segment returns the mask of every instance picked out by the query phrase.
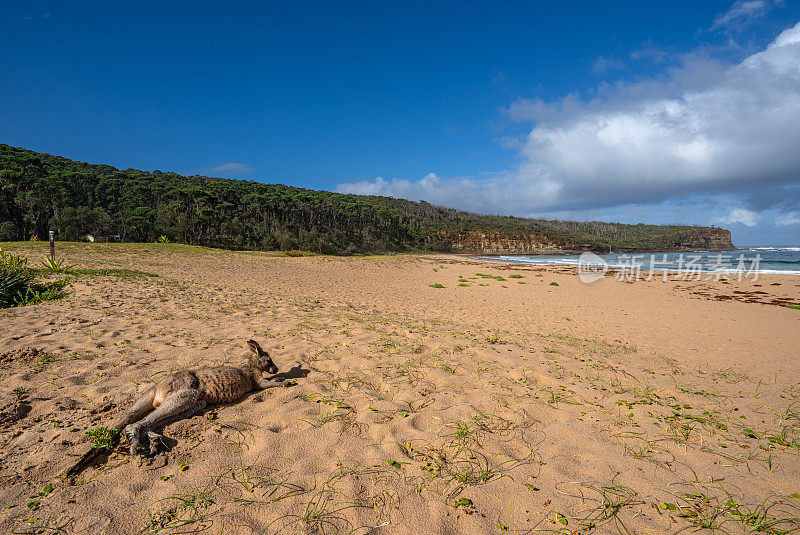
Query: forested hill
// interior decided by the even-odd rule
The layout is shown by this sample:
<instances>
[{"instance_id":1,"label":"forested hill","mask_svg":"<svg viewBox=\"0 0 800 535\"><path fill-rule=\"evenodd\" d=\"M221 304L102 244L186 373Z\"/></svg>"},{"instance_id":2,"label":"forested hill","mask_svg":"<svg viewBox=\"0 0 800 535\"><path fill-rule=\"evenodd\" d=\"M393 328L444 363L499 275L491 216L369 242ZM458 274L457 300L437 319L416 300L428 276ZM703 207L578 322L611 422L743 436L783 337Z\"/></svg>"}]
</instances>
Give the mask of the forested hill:
<instances>
[{"instance_id":1,"label":"forested hill","mask_svg":"<svg viewBox=\"0 0 800 535\"><path fill-rule=\"evenodd\" d=\"M106 165L89 164L0 144L0 241L25 240L35 236L45 240L49 230L55 230L59 240L79 240L89 235L122 241L151 242L163 237L175 242L235 249L285 250L296 249L335 254L423 250L474 253L527 253L575 250L636 250L731 249L730 233L724 229L685 226L626 225L614 223L557 221L481 215L387 197L349 195L248 181L119 169Z\"/></svg>"}]
</instances>

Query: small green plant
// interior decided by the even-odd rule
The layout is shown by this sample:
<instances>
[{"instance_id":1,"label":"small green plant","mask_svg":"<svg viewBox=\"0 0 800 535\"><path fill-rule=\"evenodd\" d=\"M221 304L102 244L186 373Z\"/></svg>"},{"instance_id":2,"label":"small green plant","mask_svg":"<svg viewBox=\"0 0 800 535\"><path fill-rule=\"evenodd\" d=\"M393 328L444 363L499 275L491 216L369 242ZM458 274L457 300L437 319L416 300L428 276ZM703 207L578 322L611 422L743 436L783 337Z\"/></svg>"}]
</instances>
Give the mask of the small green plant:
<instances>
[{"instance_id":1,"label":"small green plant","mask_svg":"<svg viewBox=\"0 0 800 535\"><path fill-rule=\"evenodd\" d=\"M556 282L551 282L550 285L553 286L558 286L560 285Z\"/></svg>"},{"instance_id":2,"label":"small green plant","mask_svg":"<svg viewBox=\"0 0 800 535\"><path fill-rule=\"evenodd\" d=\"M49 484L45 486L41 492L31 495L30 498L40 498L45 497L51 493L54 489L54 487L50 484Z\"/></svg>"},{"instance_id":3,"label":"small green plant","mask_svg":"<svg viewBox=\"0 0 800 535\"><path fill-rule=\"evenodd\" d=\"M92 448L106 451L110 451L115 445L117 436L119 432L117 429L109 428L104 426L85 431L92 444Z\"/></svg>"},{"instance_id":4,"label":"small green plant","mask_svg":"<svg viewBox=\"0 0 800 535\"><path fill-rule=\"evenodd\" d=\"M209 509L215 504L213 493L210 489L193 488L190 492L173 496L155 502L166 504L166 510L157 513L152 511L153 507L148 511L149 521L145 531L153 533L169 530L183 529L188 530L190 526L197 524L202 526Z\"/></svg>"},{"instance_id":5,"label":"small green plant","mask_svg":"<svg viewBox=\"0 0 800 535\"><path fill-rule=\"evenodd\" d=\"M48 257L42 261L42 264L47 270L57 272L63 271L67 269L71 269L73 266L64 264L64 259L59 259Z\"/></svg>"},{"instance_id":6,"label":"small green plant","mask_svg":"<svg viewBox=\"0 0 800 535\"><path fill-rule=\"evenodd\" d=\"M4 308L15 306L15 302L18 296L26 291L34 281L35 275L27 266L27 255L24 256L8 253L0 249L0 308Z\"/></svg>"},{"instance_id":7,"label":"small green plant","mask_svg":"<svg viewBox=\"0 0 800 535\"><path fill-rule=\"evenodd\" d=\"M492 279L499 281L504 281L507 280L503 277L499 275L493 275L480 273L476 273L477 278L478 277Z\"/></svg>"},{"instance_id":8,"label":"small green plant","mask_svg":"<svg viewBox=\"0 0 800 535\"><path fill-rule=\"evenodd\" d=\"M433 288L444 288L444 285L443 285L439 283L434 283L436 284L430 284L429 286Z\"/></svg>"},{"instance_id":9,"label":"small green plant","mask_svg":"<svg viewBox=\"0 0 800 535\"><path fill-rule=\"evenodd\" d=\"M471 510L475 509L475 507L472 500L464 497L460 497L455 500L451 507L456 508L462 508L466 510Z\"/></svg>"},{"instance_id":10,"label":"small green plant","mask_svg":"<svg viewBox=\"0 0 800 535\"><path fill-rule=\"evenodd\" d=\"M490 344L505 344L505 340L504 342L500 337L498 333L492 333L489 335L485 335L485 340Z\"/></svg>"},{"instance_id":11,"label":"small green plant","mask_svg":"<svg viewBox=\"0 0 800 535\"><path fill-rule=\"evenodd\" d=\"M790 305L786 305L786 307L791 309L800 310L800 305L788 304Z\"/></svg>"},{"instance_id":12,"label":"small green plant","mask_svg":"<svg viewBox=\"0 0 800 535\"><path fill-rule=\"evenodd\" d=\"M62 289L69 283L65 280L57 281L45 284L37 284L35 271L27 267L27 255L23 256L6 252L0 249L0 308L5 308L35 304L48 300L57 299L63 296Z\"/></svg>"},{"instance_id":13,"label":"small green plant","mask_svg":"<svg viewBox=\"0 0 800 535\"><path fill-rule=\"evenodd\" d=\"M524 278L524 276L519 274L513 274L508 276L510 277L508 278L513 278L517 279Z\"/></svg>"},{"instance_id":14,"label":"small green plant","mask_svg":"<svg viewBox=\"0 0 800 535\"><path fill-rule=\"evenodd\" d=\"M165 235L162 235L158 237L156 241L158 243L168 243L170 242L169 238Z\"/></svg>"}]
</instances>

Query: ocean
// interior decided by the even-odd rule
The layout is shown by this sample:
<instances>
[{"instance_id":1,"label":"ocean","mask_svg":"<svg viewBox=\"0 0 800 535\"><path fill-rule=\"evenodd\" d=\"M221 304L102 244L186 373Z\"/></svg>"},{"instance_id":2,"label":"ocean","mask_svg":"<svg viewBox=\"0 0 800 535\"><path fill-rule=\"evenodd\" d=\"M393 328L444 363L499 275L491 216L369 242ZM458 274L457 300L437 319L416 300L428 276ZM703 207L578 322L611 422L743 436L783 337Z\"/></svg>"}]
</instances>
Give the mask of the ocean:
<instances>
[{"instance_id":1,"label":"ocean","mask_svg":"<svg viewBox=\"0 0 800 535\"><path fill-rule=\"evenodd\" d=\"M727 273L736 273L740 271L751 273L800 275L800 246L788 246L786 247L749 247L731 251L717 252L701 251L676 253L614 253L588 256L574 255L523 255L477 256L476 259L532 265L552 265L559 266L601 264L613 269L634 269L644 271L693 271Z\"/></svg>"}]
</instances>

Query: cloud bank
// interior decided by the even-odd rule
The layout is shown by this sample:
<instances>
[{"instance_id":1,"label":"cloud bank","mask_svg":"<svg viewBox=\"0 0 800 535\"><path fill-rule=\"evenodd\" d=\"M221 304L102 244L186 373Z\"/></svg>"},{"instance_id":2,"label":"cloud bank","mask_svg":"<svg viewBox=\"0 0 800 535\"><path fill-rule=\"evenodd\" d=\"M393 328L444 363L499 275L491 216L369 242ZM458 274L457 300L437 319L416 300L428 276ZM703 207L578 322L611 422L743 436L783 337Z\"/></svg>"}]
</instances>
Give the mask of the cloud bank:
<instances>
[{"instance_id":1,"label":"cloud bank","mask_svg":"<svg viewBox=\"0 0 800 535\"><path fill-rule=\"evenodd\" d=\"M572 211L600 210L618 206L654 204L694 196L737 198L724 219L754 226L758 221L757 212L770 211L782 222L792 221L800 206L800 23L782 32L768 47L731 66L700 55L685 55L682 64L660 79L634 83L620 83L602 91L599 98L587 101L571 95L557 102L518 100L507 109L513 119L532 122L532 129L520 146L521 163L517 168L488 178L441 178L432 173L418 181L379 178L341 183L336 191L402 197L482 212L533 215ZM738 2L714 24L729 25L745 16L756 17L763 2Z\"/></svg>"}]
</instances>

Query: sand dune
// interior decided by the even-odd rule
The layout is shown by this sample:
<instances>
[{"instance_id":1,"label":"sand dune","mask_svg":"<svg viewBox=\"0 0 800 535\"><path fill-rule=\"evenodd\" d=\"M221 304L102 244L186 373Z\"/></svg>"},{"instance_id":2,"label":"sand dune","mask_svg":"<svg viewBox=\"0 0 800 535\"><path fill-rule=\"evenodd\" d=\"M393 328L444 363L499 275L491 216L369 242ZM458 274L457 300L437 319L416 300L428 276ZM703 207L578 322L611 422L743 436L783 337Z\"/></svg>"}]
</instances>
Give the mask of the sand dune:
<instances>
[{"instance_id":1,"label":"sand dune","mask_svg":"<svg viewBox=\"0 0 800 535\"><path fill-rule=\"evenodd\" d=\"M583 285L570 269L508 266L451 256L419 255L363 258L291 257L166 245L59 244L59 253L76 266L146 271L76 276L66 299L0 312L0 479L0 531L26 533L187 533L497 533L671 533L708 524L721 532L748 532L771 523L774 529L800 529L800 312L782 305L800 302L800 277L768 275L757 281L603 281ZM134 398L162 376L181 367L240 363L249 338L257 339L296 386L253 393L237 404L215 407L164 428L173 448L153 458L128 455L123 444L71 483L60 477L87 448L86 430L111 423ZM42 243L4 247L44 257Z\"/></svg>"}]
</instances>

